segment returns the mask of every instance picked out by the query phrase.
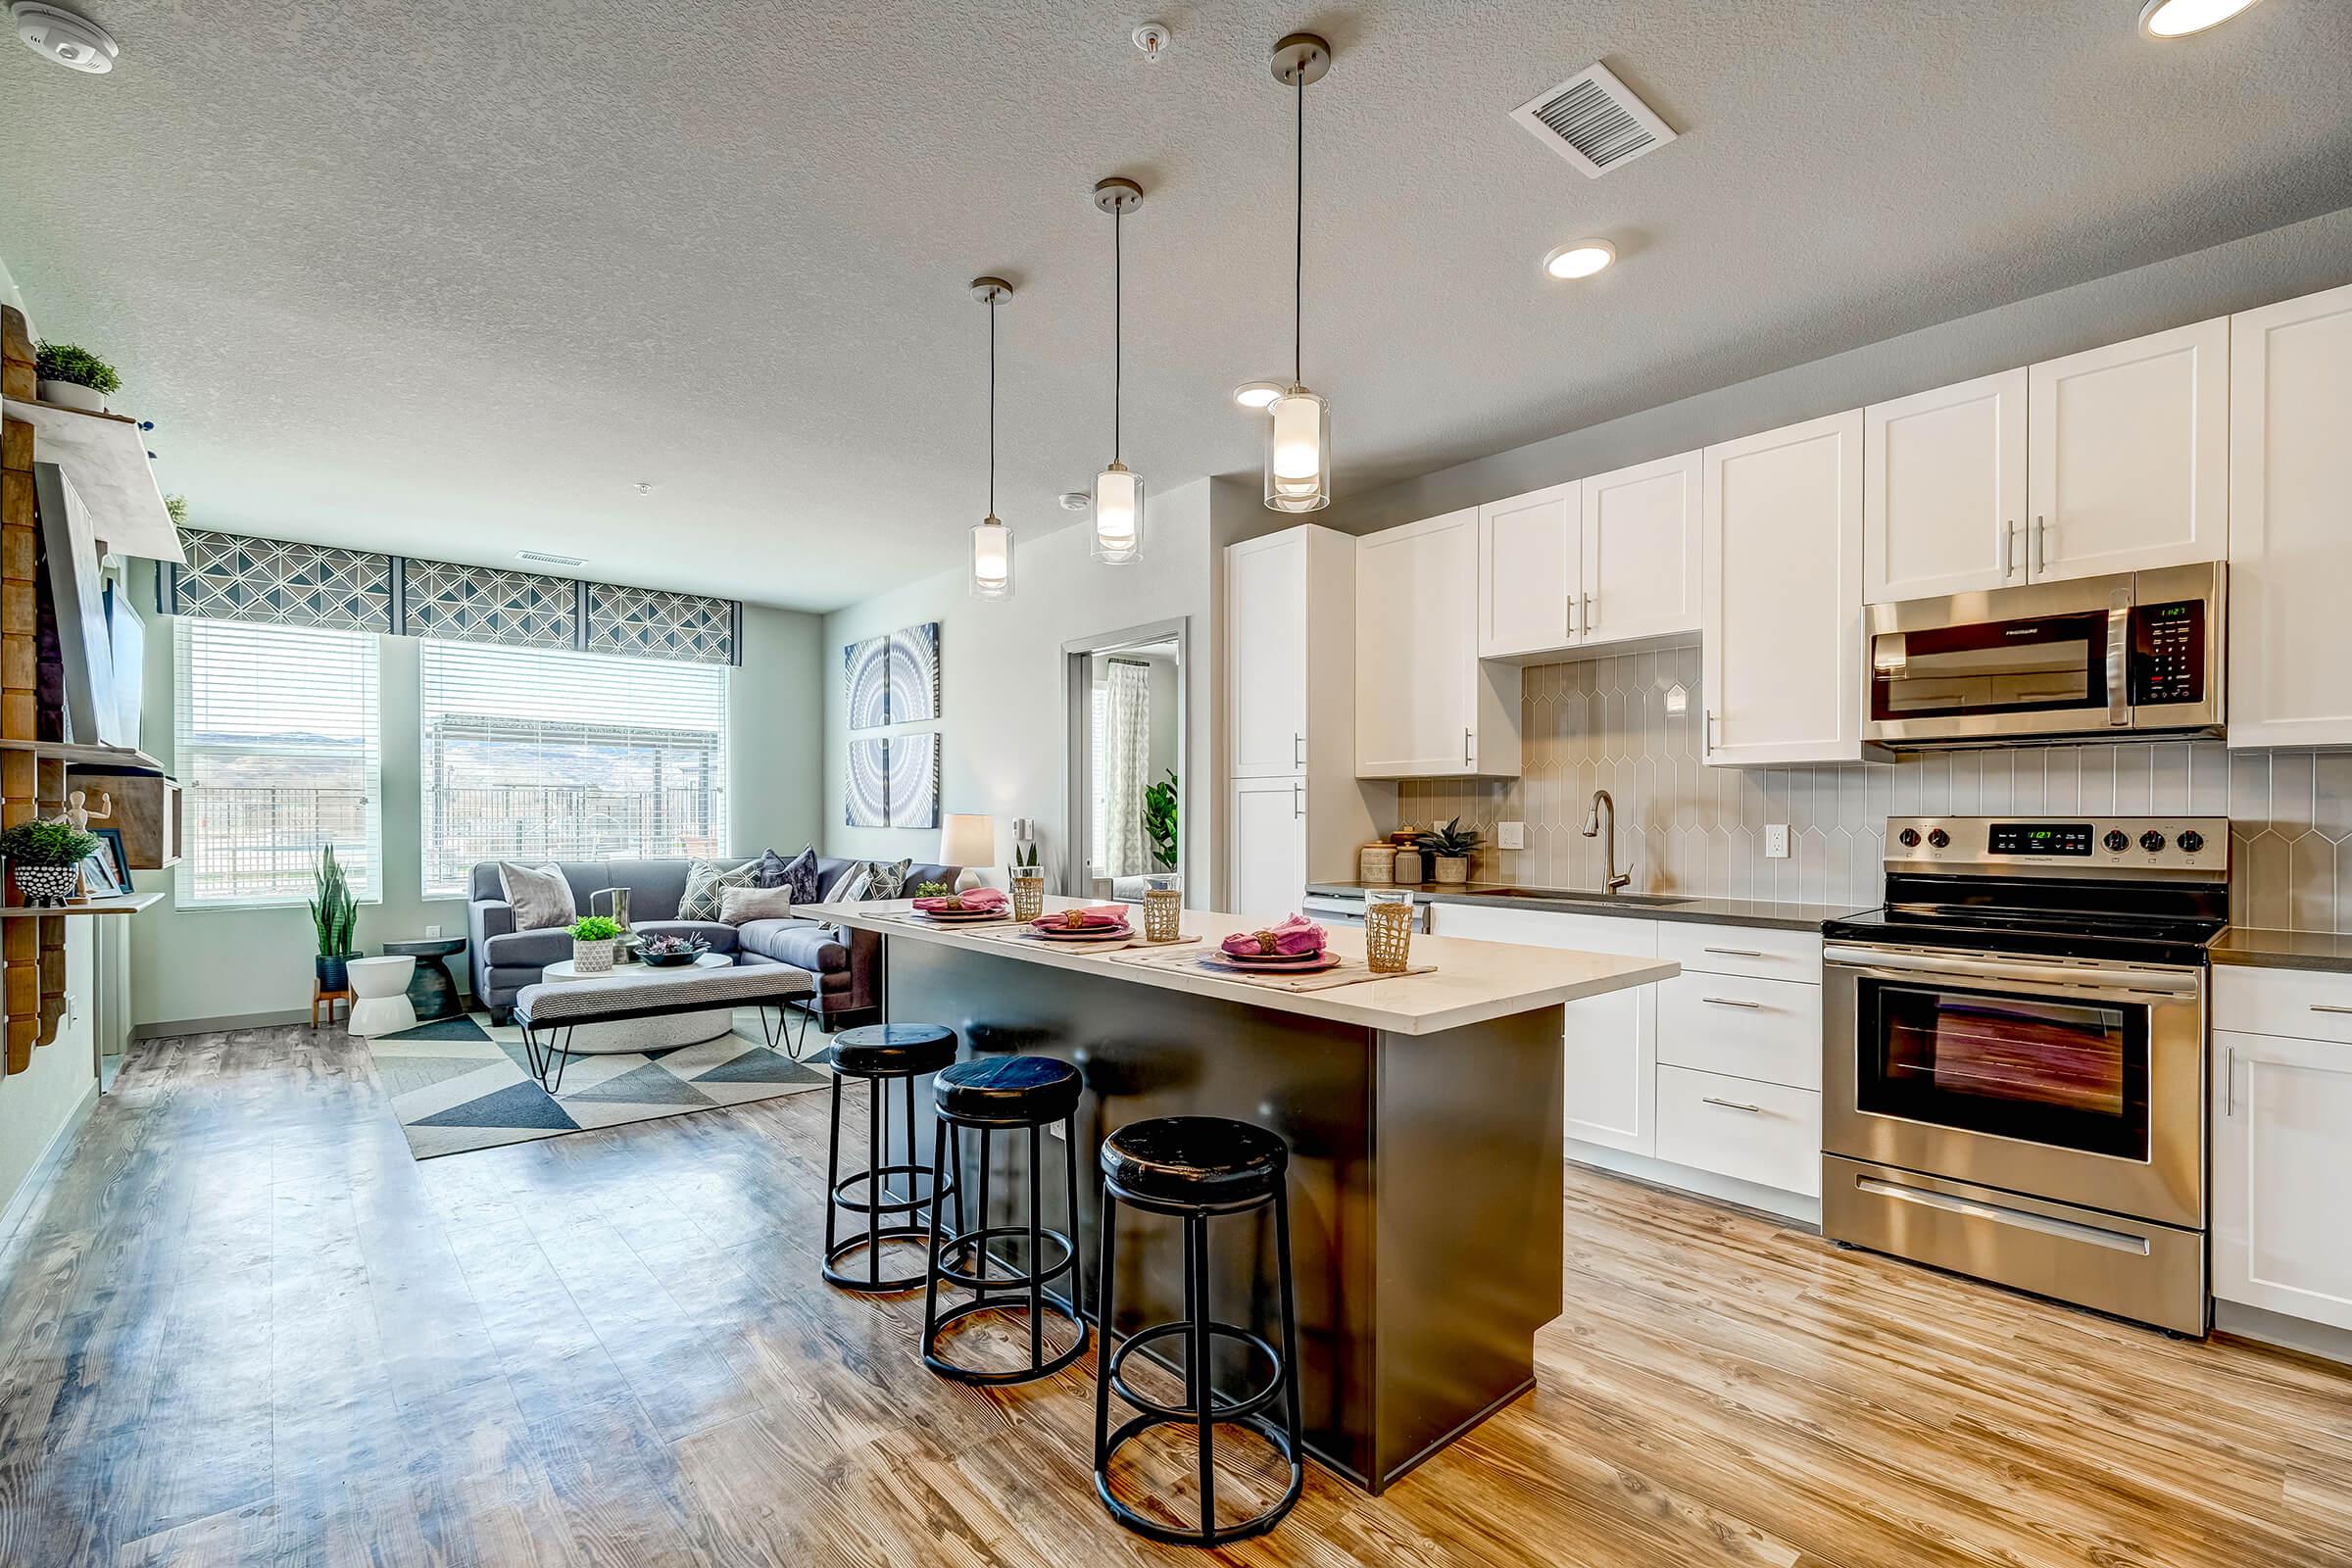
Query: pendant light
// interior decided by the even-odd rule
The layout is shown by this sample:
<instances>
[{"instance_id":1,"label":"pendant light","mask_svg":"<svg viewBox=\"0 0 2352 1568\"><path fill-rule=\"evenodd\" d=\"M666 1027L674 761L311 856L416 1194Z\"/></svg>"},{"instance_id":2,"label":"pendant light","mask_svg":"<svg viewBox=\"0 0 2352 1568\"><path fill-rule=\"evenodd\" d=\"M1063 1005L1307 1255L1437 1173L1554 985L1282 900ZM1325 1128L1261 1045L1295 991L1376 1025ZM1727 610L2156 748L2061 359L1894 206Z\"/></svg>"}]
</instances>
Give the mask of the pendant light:
<instances>
[{"instance_id":1,"label":"pendant light","mask_svg":"<svg viewBox=\"0 0 2352 1568\"><path fill-rule=\"evenodd\" d=\"M1144 523L1144 480L1120 463L1123 274L1121 240L1123 217L1141 206L1144 193L1135 181L1115 176L1101 180L1094 189L1095 206L1114 219L1113 452L1111 461L1095 481L1092 556L1108 564L1127 564L1140 558Z\"/></svg>"},{"instance_id":2,"label":"pendant light","mask_svg":"<svg viewBox=\"0 0 2352 1568\"><path fill-rule=\"evenodd\" d=\"M1014 540L1012 531L995 514L996 449L996 308L1013 293L1012 285L1001 278L986 275L971 281L971 296L988 307L989 334L989 496L987 516L970 530L970 565L969 594L975 599L1000 600L1013 596Z\"/></svg>"},{"instance_id":3,"label":"pendant light","mask_svg":"<svg viewBox=\"0 0 2352 1568\"><path fill-rule=\"evenodd\" d=\"M1303 273L1303 122L1305 87L1327 74L1332 53L1325 39L1309 33L1293 33L1280 41L1271 59L1274 77L1297 94L1297 196L1295 218L1294 372L1290 386L1269 403L1263 499L1268 509L1289 513L1307 513L1330 506L1330 446L1329 408L1324 399L1304 386L1301 371Z\"/></svg>"}]
</instances>

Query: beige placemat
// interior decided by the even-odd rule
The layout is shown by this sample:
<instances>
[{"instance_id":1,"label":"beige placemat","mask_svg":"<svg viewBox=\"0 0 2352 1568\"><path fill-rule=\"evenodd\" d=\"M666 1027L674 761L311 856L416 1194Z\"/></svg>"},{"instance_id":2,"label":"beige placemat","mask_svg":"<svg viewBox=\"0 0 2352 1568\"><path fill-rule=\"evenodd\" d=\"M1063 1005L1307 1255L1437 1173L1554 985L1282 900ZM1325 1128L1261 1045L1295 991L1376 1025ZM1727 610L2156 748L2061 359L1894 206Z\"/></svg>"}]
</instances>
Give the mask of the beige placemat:
<instances>
[{"instance_id":1,"label":"beige placemat","mask_svg":"<svg viewBox=\"0 0 2352 1568\"><path fill-rule=\"evenodd\" d=\"M1287 977L1280 974L1245 971L1224 965L1207 954L1134 954L1122 956L1124 961L1167 967L1185 967L1222 979L1273 990L1297 993L1321 991L1373 980L1388 979L1436 972L1436 964L1412 965L1405 970L1388 973L1374 972L1361 958L1344 958L1337 967L1308 975Z\"/></svg>"}]
</instances>

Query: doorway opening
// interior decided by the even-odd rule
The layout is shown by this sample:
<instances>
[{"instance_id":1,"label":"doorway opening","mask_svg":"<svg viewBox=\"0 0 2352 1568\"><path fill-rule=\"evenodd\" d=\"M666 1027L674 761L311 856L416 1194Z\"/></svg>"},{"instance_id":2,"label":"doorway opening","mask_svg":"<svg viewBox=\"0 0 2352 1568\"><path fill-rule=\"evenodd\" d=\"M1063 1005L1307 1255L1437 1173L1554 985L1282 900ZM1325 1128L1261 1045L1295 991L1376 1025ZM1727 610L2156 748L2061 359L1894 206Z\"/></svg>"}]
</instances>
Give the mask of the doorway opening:
<instances>
[{"instance_id":1,"label":"doorway opening","mask_svg":"<svg viewBox=\"0 0 2352 1568\"><path fill-rule=\"evenodd\" d=\"M1063 862L1062 891L1072 897L1140 902L1146 875L1181 871L1189 830L1183 811L1188 718L1186 620L1180 618L1076 640L1064 645L1069 732L1067 775L1071 852Z\"/></svg>"}]
</instances>

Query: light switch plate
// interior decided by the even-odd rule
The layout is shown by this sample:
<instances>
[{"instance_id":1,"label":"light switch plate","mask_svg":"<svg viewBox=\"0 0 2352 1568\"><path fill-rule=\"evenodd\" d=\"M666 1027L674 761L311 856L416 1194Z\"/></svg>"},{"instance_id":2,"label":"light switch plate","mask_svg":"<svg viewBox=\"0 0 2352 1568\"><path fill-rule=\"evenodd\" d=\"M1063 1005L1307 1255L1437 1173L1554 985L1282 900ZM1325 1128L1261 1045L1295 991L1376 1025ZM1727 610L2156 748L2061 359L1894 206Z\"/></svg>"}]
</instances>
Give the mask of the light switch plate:
<instances>
[{"instance_id":1,"label":"light switch plate","mask_svg":"<svg viewBox=\"0 0 2352 1568\"><path fill-rule=\"evenodd\" d=\"M1495 841L1498 850L1515 851L1524 849L1524 824L1519 821L1499 821L1496 825Z\"/></svg>"},{"instance_id":2,"label":"light switch plate","mask_svg":"<svg viewBox=\"0 0 2352 1568\"><path fill-rule=\"evenodd\" d=\"M1788 858L1788 828L1787 824L1768 824L1765 828L1764 856L1768 858Z\"/></svg>"},{"instance_id":3,"label":"light switch plate","mask_svg":"<svg viewBox=\"0 0 2352 1568\"><path fill-rule=\"evenodd\" d=\"M424 927L424 936L428 939L439 939L442 934L442 927L437 924L429 924Z\"/></svg>"}]
</instances>

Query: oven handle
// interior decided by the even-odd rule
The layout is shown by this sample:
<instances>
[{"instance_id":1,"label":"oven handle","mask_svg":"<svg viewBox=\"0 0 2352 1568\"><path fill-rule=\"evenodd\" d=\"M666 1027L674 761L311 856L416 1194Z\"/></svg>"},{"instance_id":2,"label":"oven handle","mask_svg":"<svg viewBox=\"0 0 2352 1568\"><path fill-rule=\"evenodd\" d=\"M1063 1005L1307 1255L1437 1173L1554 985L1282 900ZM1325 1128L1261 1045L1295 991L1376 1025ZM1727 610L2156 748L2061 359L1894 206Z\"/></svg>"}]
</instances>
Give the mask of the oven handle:
<instances>
[{"instance_id":1,"label":"oven handle","mask_svg":"<svg viewBox=\"0 0 2352 1568\"><path fill-rule=\"evenodd\" d=\"M1823 949L1825 964L1906 978L1921 976L1973 979L2024 985L2050 985L2080 989L2097 989L2191 997L2201 991L2201 977L2195 973L2120 967L2058 966L1913 952L1895 953L1834 946Z\"/></svg>"}]
</instances>

